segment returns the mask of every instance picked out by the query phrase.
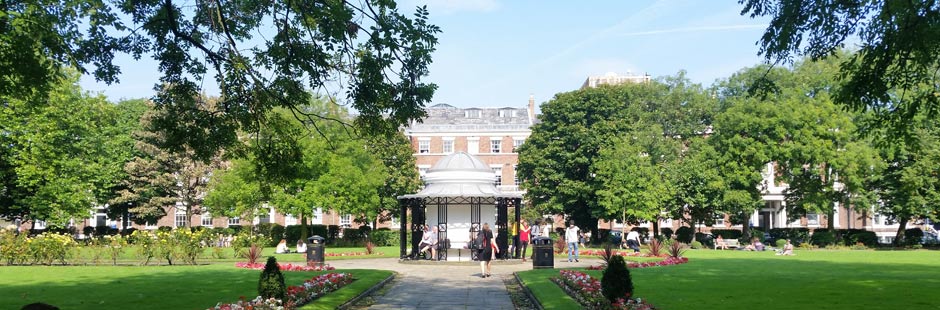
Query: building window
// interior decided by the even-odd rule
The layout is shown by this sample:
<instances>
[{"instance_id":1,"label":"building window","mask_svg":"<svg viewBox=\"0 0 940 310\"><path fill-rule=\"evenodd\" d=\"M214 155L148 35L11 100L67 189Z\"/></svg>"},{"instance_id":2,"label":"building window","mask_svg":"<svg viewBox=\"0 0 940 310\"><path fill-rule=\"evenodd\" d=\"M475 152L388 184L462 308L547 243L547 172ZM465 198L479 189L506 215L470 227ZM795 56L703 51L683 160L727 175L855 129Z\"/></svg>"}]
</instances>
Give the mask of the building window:
<instances>
[{"instance_id":1,"label":"building window","mask_svg":"<svg viewBox=\"0 0 940 310\"><path fill-rule=\"evenodd\" d=\"M482 113L481 112L483 111L476 109L468 109L470 110L465 110L465 117L468 118L481 118Z\"/></svg>"},{"instance_id":2,"label":"building window","mask_svg":"<svg viewBox=\"0 0 940 310\"><path fill-rule=\"evenodd\" d=\"M186 214L176 214L175 217L175 227L186 227L186 222L187 224L186 218Z\"/></svg>"},{"instance_id":3,"label":"building window","mask_svg":"<svg viewBox=\"0 0 940 310\"><path fill-rule=\"evenodd\" d=\"M513 184L514 186L518 186L520 183L518 176L519 176L517 168L517 166L513 166Z\"/></svg>"},{"instance_id":4,"label":"building window","mask_svg":"<svg viewBox=\"0 0 940 310\"><path fill-rule=\"evenodd\" d=\"M723 214L715 214L714 223L715 226L719 226L724 227L725 225L725 215Z\"/></svg>"},{"instance_id":5,"label":"building window","mask_svg":"<svg viewBox=\"0 0 940 310\"><path fill-rule=\"evenodd\" d=\"M153 219L149 219L151 220L147 220L144 225L146 229L156 229L157 227L157 220Z\"/></svg>"},{"instance_id":6,"label":"building window","mask_svg":"<svg viewBox=\"0 0 940 310\"><path fill-rule=\"evenodd\" d=\"M480 152L479 138L477 137L467 138L467 145L468 153L472 154L476 154Z\"/></svg>"},{"instance_id":7,"label":"building window","mask_svg":"<svg viewBox=\"0 0 940 310\"><path fill-rule=\"evenodd\" d=\"M240 226L240 217L232 217L228 218L228 225L231 226Z\"/></svg>"},{"instance_id":8,"label":"building window","mask_svg":"<svg viewBox=\"0 0 940 310\"><path fill-rule=\"evenodd\" d=\"M46 229L46 225L47 225L46 221L42 220L34 220L34 229L41 230L42 230Z\"/></svg>"},{"instance_id":9,"label":"building window","mask_svg":"<svg viewBox=\"0 0 940 310\"><path fill-rule=\"evenodd\" d=\"M297 223L297 218L292 215L288 215L285 215L285 224L283 225L287 226L296 225Z\"/></svg>"},{"instance_id":10,"label":"building window","mask_svg":"<svg viewBox=\"0 0 940 310\"><path fill-rule=\"evenodd\" d=\"M351 222L352 224L351 218L352 220L351 215L347 214L345 214L340 216L340 221L339 225L343 227L351 227Z\"/></svg>"},{"instance_id":11,"label":"building window","mask_svg":"<svg viewBox=\"0 0 940 310\"><path fill-rule=\"evenodd\" d=\"M213 225L213 220L210 214L206 213L202 215L201 220L201 225L205 227L212 227Z\"/></svg>"},{"instance_id":12,"label":"building window","mask_svg":"<svg viewBox=\"0 0 940 310\"><path fill-rule=\"evenodd\" d=\"M501 186L502 184L502 169L499 167L494 167L492 168L496 177L495 180L495 185L497 186Z\"/></svg>"},{"instance_id":13,"label":"building window","mask_svg":"<svg viewBox=\"0 0 940 310\"><path fill-rule=\"evenodd\" d=\"M418 153L422 154L426 154L430 153L430 141L428 140L420 140L418 143Z\"/></svg>"},{"instance_id":14,"label":"building window","mask_svg":"<svg viewBox=\"0 0 940 310\"><path fill-rule=\"evenodd\" d=\"M495 138L490 140L491 148L491 153L500 153L501 151L501 143L502 143L501 139L497 139Z\"/></svg>"},{"instance_id":15,"label":"building window","mask_svg":"<svg viewBox=\"0 0 940 310\"><path fill-rule=\"evenodd\" d=\"M445 154L449 154L455 152L453 151L454 145L454 141L452 140L443 140L442 143L442 152Z\"/></svg>"},{"instance_id":16,"label":"building window","mask_svg":"<svg viewBox=\"0 0 940 310\"><path fill-rule=\"evenodd\" d=\"M518 148L522 145L524 140L522 139L514 139L513 142L513 153L518 152Z\"/></svg>"},{"instance_id":17,"label":"building window","mask_svg":"<svg viewBox=\"0 0 940 310\"><path fill-rule=\"evenodd\" d=\"M897 222L893 220L889 217L882 214L876 214L874 217L874 221L875 225L877 225L888 226L897 224Z\"/></svg>"},{"instance_id":18,"label":"building window","mask_svg":"<svg viewBox=\"0 0 940 310\"><path fill-rule=\"evenodd\" d=\"M810 226L818 226L819 224L819 215L817 214L808 214L806 215L807 221L807 225Z\"/></svg>"},{"instance_id":19,"label":"building window","mask_svg":"<svg viewBox=\"0 0 940 310\"><path fill-rule=\"evenodd\" d=\"M313 213L311 220L311 224L323 224L323 213L322 208L316 208Z\"/></svg>"}]
</instances>

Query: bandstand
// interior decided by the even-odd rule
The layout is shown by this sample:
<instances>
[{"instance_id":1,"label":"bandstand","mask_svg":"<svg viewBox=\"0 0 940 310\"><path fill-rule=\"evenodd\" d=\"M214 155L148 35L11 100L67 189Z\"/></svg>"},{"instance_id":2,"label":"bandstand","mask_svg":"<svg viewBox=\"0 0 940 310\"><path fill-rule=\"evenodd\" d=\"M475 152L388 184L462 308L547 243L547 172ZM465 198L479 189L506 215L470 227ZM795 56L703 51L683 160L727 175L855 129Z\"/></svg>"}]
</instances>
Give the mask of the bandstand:
<instances>
[{"instance_id":1,"label":"bandstand","mask_svg":"<svg viewBox=\"0 0 940 310\"><path fill-rule=\"evenodd\" d=\"M478 158L464 152L457 152L439 160L424 176L425 188L417 194L399 196L401 225L400 230L400 258L405 259L414 258L423 233L421 229L424 224L438 226L438 244L442 245L442 250L438 251L438 259L452 261L467 261L475 259L473 251L469 250L470 241L482 228L483 223L489 223L496 236L496 243L499 250L498 258L509 258L507 251L509 243L508 210L514 207L514 223L519 221L521 209L521 195L503 193L495 187L496 177L492 169ZM411 229L410 254L408 250L407 229ZM513 253L513 257L518 257L519 253Z\"/></svg>"}]
</instances>

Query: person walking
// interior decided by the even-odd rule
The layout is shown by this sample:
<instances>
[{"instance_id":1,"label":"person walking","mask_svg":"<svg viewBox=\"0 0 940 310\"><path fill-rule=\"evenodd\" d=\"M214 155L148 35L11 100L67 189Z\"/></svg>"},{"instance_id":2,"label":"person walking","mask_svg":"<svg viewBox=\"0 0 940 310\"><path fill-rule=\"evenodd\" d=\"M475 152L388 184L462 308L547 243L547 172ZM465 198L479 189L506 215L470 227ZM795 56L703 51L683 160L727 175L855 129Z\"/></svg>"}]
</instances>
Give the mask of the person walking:
<instances>
[{"instance_id":1,"label":"person walking","mask_svg":"<svg viewBox=\"0 0 940 310\"><path fill-rule=\"evenodd\" d=\"M576 226L574 221L570 220L568 226L565 231L565 239L568 245L568 262L572 262L572 255L575 262L579 262L579 251L578 247L580 240L580 230L578 226Z\"/></svg>"},{"instance_id":2,"label":"person walking","mask_svg":"<svg viewBox=\"0 0 940 310\"><path fill-rule=\"evenodd\" d=\"M522 262L526 262L526 256L527 246L530 240L531 228L525 219L521 219L520 224L519 239L521 248L521 252L520 256L522 260Z\"/></svg>"},{"instance_id":3,"label":"person walking","mask_svg":"<svg viewBox=\"0 0 940 310\"><path fill-rule=\"evenodd\" d=\"M627 235L626 239L628 247L634 250L634 253L638 253L639 251L640 242L639 237L639 233L635 230L631 230Z\"/></svg>"},{"instance_id":4,"label":"person walking","mask_svg":"<svg viewBox=\"0 0 940 310\"><path fill-rule=\"evenodd\" d=\"M495 247L494 235L488 224L489 223L484 223L481 231L479 232L477 237L483 245L478 256L480 260L481 270L481 278L485 278L490 276L491 266L491 262L496 253L498 253L498 248Z\"/></svg>"}]
</instances>

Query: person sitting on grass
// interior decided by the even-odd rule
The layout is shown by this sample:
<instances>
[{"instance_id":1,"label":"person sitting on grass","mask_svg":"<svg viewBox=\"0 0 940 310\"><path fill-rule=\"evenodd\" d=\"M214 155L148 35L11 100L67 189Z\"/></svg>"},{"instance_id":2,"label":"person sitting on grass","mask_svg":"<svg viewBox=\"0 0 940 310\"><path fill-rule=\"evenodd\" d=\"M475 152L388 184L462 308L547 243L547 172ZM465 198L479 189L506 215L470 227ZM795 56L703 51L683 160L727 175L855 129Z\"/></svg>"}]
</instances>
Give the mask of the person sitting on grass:
<instances>
[{"instance_id":1,"label":"person sitting on grass","mask_svg":"<svg viewBox=\"0 0 940 310\"><path fill-rule=\"evenodd\" d=\"M290 253L290 252L287 245L286 239L281 239L279 243L276 247L275 253L277 254L281 254Z\"/></svg>"},{"instance_id":2,"label":"person sitting on grass","mask_svg":"<svg viewBox=\"0 0 940 310\"><path fill-rule=\"evenodd\" d=\"M783 248L782 251L778 252L777 255L784 255L789 256L794 255L793 250L793 246L790 240L791 239L786 239L786 243Z\"/></svg>"},{"instance_id":3,"label":"person sitting on grass","mask_svg":"<svg viewBox=\"0 0 940 310\"><path fill-rule=\"evenodd\" d=\"M744 250L751 251L764 251L764 245L755 237L756 238L752 238L752 242L744 248Z\"/></svg>"},{"instance_id":4,"label":"person sitting on grass","mask_svg":"<svg viewBox=\"0 0 940 310\"><path fill-rule=\"evenodd\" d=\"M299 253L304 253L305 255L307 248L306 243L301 240L298 240L296 244L296 252Z\"/></svg>"}]
</instances>

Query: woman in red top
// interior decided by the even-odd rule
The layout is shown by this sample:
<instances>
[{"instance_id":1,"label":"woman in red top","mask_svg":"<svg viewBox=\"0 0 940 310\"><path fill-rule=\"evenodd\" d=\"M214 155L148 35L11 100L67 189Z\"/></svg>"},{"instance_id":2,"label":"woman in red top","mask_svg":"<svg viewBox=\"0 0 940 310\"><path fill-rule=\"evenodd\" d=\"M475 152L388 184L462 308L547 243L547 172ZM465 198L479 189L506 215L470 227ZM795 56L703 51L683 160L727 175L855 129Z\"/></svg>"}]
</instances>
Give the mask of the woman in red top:
<instances>
[{"instance_id":1,"label":"woman in red top","mask_svg":"<svg viewBox=\"0 0 940 310\"><path fill-rule=\"evenodd\" d=\"M526 256L527 246L529 242L531 230L531 227L528 225L526 220L522 219L519 224L519 238L521 249L521 254L522 262L526 262Z\"/></svg>"}]
</instances>

